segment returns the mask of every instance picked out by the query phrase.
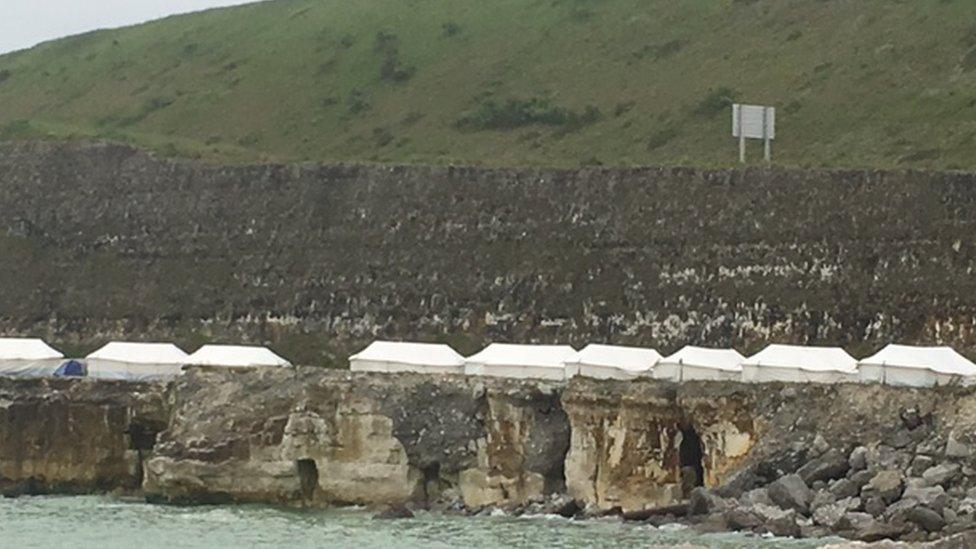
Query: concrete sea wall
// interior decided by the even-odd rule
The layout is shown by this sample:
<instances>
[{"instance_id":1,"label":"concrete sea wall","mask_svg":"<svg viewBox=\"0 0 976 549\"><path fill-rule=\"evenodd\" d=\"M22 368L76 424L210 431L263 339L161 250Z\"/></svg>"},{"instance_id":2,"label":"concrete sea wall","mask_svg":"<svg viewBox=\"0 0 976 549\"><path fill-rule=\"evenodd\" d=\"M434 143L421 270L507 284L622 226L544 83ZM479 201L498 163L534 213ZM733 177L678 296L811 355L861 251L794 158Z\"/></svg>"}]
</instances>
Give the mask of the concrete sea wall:
<instances>
[{"instance_id":1,"label":"concrete sea wall","mask_svg":"<svg viewBox=\"0 0 976 549\"><path fill-rule=\"evenodd\" d=\"M40 335L68 349L88 350L112 337L171 339L190 347L210 339L269 342L296 363L343 366L349 353L378 337L448 341L466 353L491 340L581 343L602 341L646 345L669 351L686 344L732 345L749 352L771 341L844 345L857 355L891 342L946 343L971 354L975 350L976 276L976 178L973 174L807 170L587 169L571 171L389 166L221 166L158 159L126 146L108 144L0 143L0 333Z\"/></svg>"}]
</instances>

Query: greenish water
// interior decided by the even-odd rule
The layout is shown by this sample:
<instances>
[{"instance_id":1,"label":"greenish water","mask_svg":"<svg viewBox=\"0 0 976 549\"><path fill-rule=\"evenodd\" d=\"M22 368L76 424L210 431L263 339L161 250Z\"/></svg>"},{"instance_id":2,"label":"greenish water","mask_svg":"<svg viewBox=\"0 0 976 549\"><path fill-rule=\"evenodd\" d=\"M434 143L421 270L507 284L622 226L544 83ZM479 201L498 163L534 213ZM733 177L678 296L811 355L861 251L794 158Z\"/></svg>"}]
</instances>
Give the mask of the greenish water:
<instances>
[{"instance_id":1,"label":"greenish water","mask_svg":"<svg viewBox=\"0 0 976 549\"><path fill-rule=\"evenodd\" d=\"M384 548L498 548L535 547L558 548L581 547L645 547L684 544L710 548L733 549L759 547L796 549L818 547L822 542L759 538L733 534L700 534L681 528L656 528L613 521L574 521L550 517L467 517L420 514L416 519L395 521L373 520L371 513L361 510L332 510L294 511L258 506L175 507L128 503L101 497L32 497L0 500L0 546L14 548L119 548L164 547L168 548L325 547Z\"/></svg>"}]
</instances>

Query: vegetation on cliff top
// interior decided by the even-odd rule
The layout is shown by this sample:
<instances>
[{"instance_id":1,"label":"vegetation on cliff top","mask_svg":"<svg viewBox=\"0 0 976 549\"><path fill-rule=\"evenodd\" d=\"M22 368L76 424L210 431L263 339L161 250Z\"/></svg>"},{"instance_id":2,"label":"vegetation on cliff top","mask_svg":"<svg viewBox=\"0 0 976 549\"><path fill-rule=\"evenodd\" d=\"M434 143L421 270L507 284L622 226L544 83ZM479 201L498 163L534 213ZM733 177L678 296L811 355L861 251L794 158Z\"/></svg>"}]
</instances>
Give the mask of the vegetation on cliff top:
<instances>
[{"instance_id":1,"label":"vegetation on cliff top","mask_svg":"<svg viewBox=\"0 0 976 549\"><path fill-rule=\"evenodd\" d=\"M812 0L491 0L369 0L280 0L166 19L141 26L71 37L0 58L0 139L43 137L101 137L131 142L170 154L234 161L291 160L574 166L584 164L626 165L647 163L722 165L734 162L737 148L729 136L728 103L734 99L780 107L776 160L791 165L976 168L976 2L965 0L866 0L855 2Z\"/></svg>"}]
</instances>

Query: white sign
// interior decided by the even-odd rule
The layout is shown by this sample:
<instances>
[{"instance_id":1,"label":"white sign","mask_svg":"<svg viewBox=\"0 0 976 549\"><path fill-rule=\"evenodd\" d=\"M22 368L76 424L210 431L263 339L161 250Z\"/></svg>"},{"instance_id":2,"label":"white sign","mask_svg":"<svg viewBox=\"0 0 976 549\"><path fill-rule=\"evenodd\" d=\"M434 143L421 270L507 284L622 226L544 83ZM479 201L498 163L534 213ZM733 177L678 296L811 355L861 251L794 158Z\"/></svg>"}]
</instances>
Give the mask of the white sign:
<instances>
[{"instance_id":1,"label":"white sign","mask_svg":"<svg viewBox=\"0 0 976 549\"><path fill-rule=\"evenodd\" d=\"M733 137L739 138L766 139L775 139L775 108L762 106L733 104L732 129ZM743 131L740 133L740 126Z\"/></svg>"}]
</instances>

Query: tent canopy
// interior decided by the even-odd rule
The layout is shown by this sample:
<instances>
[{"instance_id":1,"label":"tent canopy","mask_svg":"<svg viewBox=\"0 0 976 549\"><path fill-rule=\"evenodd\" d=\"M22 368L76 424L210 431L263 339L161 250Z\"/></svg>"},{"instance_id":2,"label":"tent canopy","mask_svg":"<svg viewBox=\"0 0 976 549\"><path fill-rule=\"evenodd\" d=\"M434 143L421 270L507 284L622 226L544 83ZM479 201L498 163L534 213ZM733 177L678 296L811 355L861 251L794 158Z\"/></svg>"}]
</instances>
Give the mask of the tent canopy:
<instances>
[{"instance_id":1,"label":"tent canopy","mask_svg":"<svg viewBox=\"0 0 976 549\"><path fill-rule=\"evenodd\" d=\"M18 338L0 338L0 360L39 360L60 359L65 356L39 339Z\"/></svg>"},{"instance_id":2,"label":"tent canopy","mask_svg":"<svg viewBox=\"0 0 976 549\"><path fill-rule=\"evenodd\" d=\"M743 366L797 369L813 372L838 372L852 374L857 373L857 362L854 358L841 348L833 347L816 347L773 344L742 362Z\"/></svg>"},{"instance_id":3,"label":"tent canopy","mask_svg":"<svg viewBox=\"0 0 976 549\"><path fill-rule=\"evenodd\" d=\"M905 368L927 369L940 374L968 376L976 376L976 365L951 348L947 347L920 347L890 344L874 355L861 361L860 365L871 366L887 366Z\"/></svg>"},{"instance_id":4,"label":"tent canopy","mask_svg":"<svg viewBox=\"0 0 976 549\"><path fill-rule=\"evenodd\" d=\"M573 357L577 353L572 347L564 345L529 345L492 343L480 352L468 358L467 362L490 366L494 365L503 366L522 366L546 368L563 368L565 362Z\"/></svg>"},{"instance_id":5,"label":"tent canopy","mask_svg":"<svg viewBox=\"0 0 976 549\"><path fill-rule=\"evenodd\" d=\"M226 366L235 367L279 366L284 367L291 366L290 362L264 347L250 346L218 345L205 345L187 358L187 364L194 365Z\"/></svg>"},{"instance_id":6,"label":"tent canopy","mask_svg":"<svg viewBox=\"0 0 976 549\"><path fill-rule=\"evenodd\" d=\"M186 353L171 343L138 343L112 342L87 356L89 360L94 359L137 364L163 364L186 365L189 357Z\"/></svg>"},{"instance_id":7,"label":"tent canopy","mask_svg":"<svg viewBox=\"0 0 976 549\"><path fill-rule=\"evenodd\" d=\"M741 372L745 357L733 349L718 349L687 346L660 361L660 365L682 365L713 369L734 372Z\"/></svg>"},{"instance_id":8,"label":"tent canopy","mask_svg":"<svg viewBox=\"0 0 976 549\"><path fill-rule=\"evenodd\" d=\"M364 350L350 357L350 361L388 362L424 366L462 367L465 363L464 358L448 345L442 344L401 342L377 341L371 344Z\"/></svg>"},{"instance_id":9,"label":"tent canopy","mask_svg":"<svg viewBox=\"0 0 976 549\"><path fill-rule=\"evenodd\" d=\"M56 377L85 377L87 373L85 365L78 361L74 360L70 360L63 363L53 374Z\"/></svg>"},{"instance_id":10,"label":"tent canopy","mask_svg":"<svg viewBox=\"0 0 976 549\"><path fill-rule=\"evenodd\" d=\"M581 351L575 354L565 361L568 364L583 364L609 367L638 372L646 371L651 368L661 359L661 355L654 349L633 347L590 344Z\"/></svg>"}]
</instances>

